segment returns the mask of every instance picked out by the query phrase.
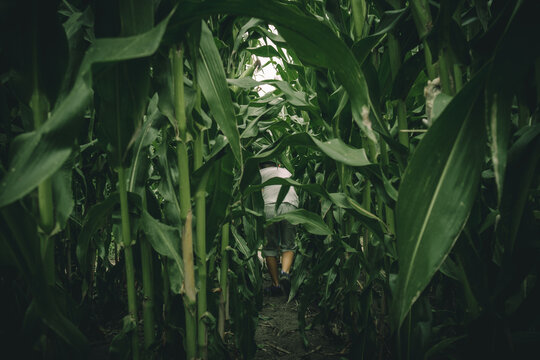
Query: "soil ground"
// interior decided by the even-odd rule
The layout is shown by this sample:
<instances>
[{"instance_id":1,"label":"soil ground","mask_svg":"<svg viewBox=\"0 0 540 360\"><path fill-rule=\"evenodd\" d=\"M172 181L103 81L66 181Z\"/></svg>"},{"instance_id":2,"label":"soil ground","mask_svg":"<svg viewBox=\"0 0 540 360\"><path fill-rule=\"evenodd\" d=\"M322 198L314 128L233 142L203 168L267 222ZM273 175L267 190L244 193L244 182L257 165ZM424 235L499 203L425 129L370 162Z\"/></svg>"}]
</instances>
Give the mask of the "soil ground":
<instances>
[{"instance_id":1,"label":"soil ground","mask_svg":"<svg viewBox=\"0 0 540 360\"><path fill-rule=\"evenodd\" d=\"M254 360L268 360L272 359L287 360L321 360L325 359L336 360L342 360L347 359L347 344L334 335L326 333L323 326L308 326L318 313L313 309L308 309L306 316L306 324L308 328L305 332L309 345L304 347L298 324L298 301L294 299L288 302L285 296L273 297L266 295L263 299L263 306L259 313L259 319L255 337L255 341L258 347ZM100 327L101 333L101 339L92 343L89 359L110 359L109 348L111 340L119 331L116 324L110 323ZM238 352L234 345L234 339L231 337L226 341L230 359L237 360ZM264 288L271 285L269 274L264 274Z\"/></svg>"},{"instance_id":2,"label":"soil ground","mask_svg":"<svg viewBox=\"0 0 540 360\"><path fill-rule=\"evenodd\" d=\"M282 360L303 359L308 360L331 359L347 359L346 345L331 335L326 334L322 326L315 326L305 332L309 345L305 348L299 331L297 314L298 302L294 299L287 303L285 296L276 297L264 296L263 307L259 314L259 321L255 336L258 349L254 359L261 360L278 359ZM307 325L315 314L308 312L306 320ZM266 276L264 287L271 285L269 280Z\"/></svg>"}]
</instances>

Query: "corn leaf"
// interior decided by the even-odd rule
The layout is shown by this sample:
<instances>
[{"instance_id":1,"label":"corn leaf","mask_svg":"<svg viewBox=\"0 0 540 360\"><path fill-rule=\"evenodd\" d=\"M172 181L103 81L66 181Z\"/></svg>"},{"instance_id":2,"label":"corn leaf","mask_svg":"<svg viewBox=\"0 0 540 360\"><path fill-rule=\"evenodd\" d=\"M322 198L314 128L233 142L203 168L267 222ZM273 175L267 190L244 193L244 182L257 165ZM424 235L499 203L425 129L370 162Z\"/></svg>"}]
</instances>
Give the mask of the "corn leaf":
<instances>
[{"instance_id":1,"label":"corn leaf","mask_svg":"<svg viewBox=\"0 0 540 360\"><path fill-rule=\"evenodd\" d=\"M537 167L540 160L540 125L536 124L537 125L526 128L523 134L513 145L508 153L508 164L504 179L504 185L500 207L500 214L501 218L498 227L498 236L500 240L505 246L505 251L507 256L513 253L518 236L518 233L529 194L529 190L534 183L534 177L538 175Z\"/></svg>"},{"instance_id":2,"label":"corn leaf","mask_svg":"<svg viewBox=\"0 0 540 360\"><path fill-rule=\"evenodd\" d=\"M294 225L302 224L306 229L309 232L316 235L332 235L332 232L324 222L320 216L314 213L308 211L304 209L298 209L293 211L283 214L277 216L267 221L267 224L275 223L283 220L287 220L289 222Z\"/></svg>"},{"instance_id":3,"label":"corn leaf","mask_svg":"<svg viewBox=\"0 0 540 360\"><path fill-rule=\"evenodd\" d=\"M176 190L177 188L176 183L177 179L172 175L177 173L177 163L174 159L176 154L173 148L169 147L168 137L164 136L163 142L157 149L157 161L154 165L158 171L161 177L161 179L158 184L158 193L163 197L162 204L163 213L165 218L165 223L175 226L179 226L182 224L180 207Z\"/></svg>"},{"instance_id":4,"label":"corn leaf","mask_svg":"<svg viewBox=\"0 0 540 360\"><path fill-rule=\"evenodd\" d=\"M215 44L213 36L205 22L202 22L202 29L200 43L200 57L197 58L197 73L199 85L203 94L207 101L215 120L228 140L234 155L238 163L242 164L242 155L239 135L232 101L230 95L222 62L219 53Z\"/></svg>"},{"instance_id":5,"label":"corn leaf","mask_svg":"<svg viewBox=\"0 0 540 360\"><path fill-rule=\"evenodd\" d=\"M86 274L89 269L88 263L89 257L88 249L92 238L98 229L102 227L106 221L110 218L115 206L119 203L119 197L118 193L113 193L105 200L92 206L87 212L83 220L82 228L78 239L77 240L76 255L80 265L82 273L86 275Z\"/></svg>"},{"instance_id":6,"label":"corn leaf","mask_svg":"<svg viewBox=\"0 0 540 360\"><path fill-rule=\"evenodd\" d=\"M178 25L187 22L195 17L203 17L207 15L226 13L260 18L271 22L277 27L279 32L293 49L305 65L327 68L335 71L337 77L349 94L354 120L366 135L375 142L377 142L370 122L363 121L371 106L366 80L358 62L345 43L323 22L304 13L292 3L284 3L256 0L236 0L222 1L212 0L199 3L186 4L182 12L178 12L175 19ZM380 120L376 115L374 129L384 134L388 134L388 130L381 124Z\"/></svg>"},{"instance_id":7,"label":"corn leaf","mask_svg":"<svg viewBox=\"0 0 540 360\"><path fill-rule=\"evenodd\" d=\"M29 289L34 297L26 313L35 312L45 325L51 329L68 344L80 352L80 357L86 351L89 346L88 340L72 322L64 315L57 298L57 291L49 286L45 278L45 267L40 254L40 242L44 241L37 233L38 226L34 219L20 204L16 203L9 206L2 210L2 216L0 220L0 227L2 231L0 235L2 249L15 256L11 259L16 265L25 281L29 284ZM5 245L8 249L3 248Z\"/></svg>"},{"instance_id":8,"label":"corn leaf","mask_svg":"<svg viewBox=\"0 0 540 360\"><path fill-rule=\"evenodd\" d=\"M399 271L395 288L392 312L393 323L396 328L400 326L413 304L427 285L452 248L460 233L468 216L477 192L484 157L483 150L484 146L485 130L481 104L476 102L487 73L483 70L453 99L423 139L405 171L404 178L399 190L396 212L396 223L397 247L399 258Z\"/></svg>"},{"instance_id":9,"label":"corn leaf","mask_svg":"<svg viewBox=\"0 0 540 360\"><path fill-rule=\"evenodd\" d=\"M141 224L141 229L145 234L148 241L157 253L166 257L168 261L167 264L170 276L170 283L171 291L176 294L180 294L180 292L184 278L183 263L180 253L180 244L178 240L180 236L178 228L172 227L164 224L155 219L145 211L142 212L140 226Z\"/></svg>"},{"instance_id":10,"label":"corn leaf","mask_svg":"<svg viewBox=\"0 0 540 360\"><path fill-rule=\"evenodd\" d=\"M361 167L371 165L366 156L365 150L351 147L338 138L332 139L324 142L317 139L311 135L306 133L298 133L285 136L276 143L261 151L257 155L247 159L241 184L241 188L245 188L254 182L258 174L257 163L264 160L277 157L280 154L289 146L298 147L305 147L320 150L332 159L347 165Z\"/></svg>"},{"instance_id":11,"label":"corn leaf","mask_svg":"<svg viewBox=\"0 0 540 360\"><path fill-rule=\"evenodd\" d=\"M207 218L213 220L206 223L206 237L208 241L212 241L218 232L225 217L227 212L226 210L231 200L234 186L234 175L233 171L234 167L234 159L231 153L228 153L217 161L212 167L210 175L207 189L209 189L208 211Z\"/></svg>"},{"instance_id":12,"label":"corn leaf","mask_svg":"<svg viewBox=\"0 0 540 360\"><path fill-rule=\"evenodd\" d=\"M34 189L40 183L58 170L70 155L76 135L81 127L86 123L82 121L82 114L88 105L92 95L91 86L91 68L93 64L104 62L113 62L149 56L155 52L165 31L169 16L157 26L145 33L131 37L108 39L97 39L88 50L82 63L77 80L67 96L53 109L49 118L38 130L20 135L15 139L11 149L11 160L7 172L0 181L0 207L19 199Z\"/></svg>"},{"instance_id":13,"label":"corn leaf","mask_svg":"<svg viewBox=\"0 0 540 360\"><path fill-rule=\"evenodd\" d=\"M147 112L147 118L139 132L133 146L132 159L131 165L128 172L128 180L127 191L136 193L142 195L145 189L147 178L149 171L150 161L148 151L148 147L155 141L159 134L159 133L155 126L161 115L157 107L158 99L158 95L155 93L149 104Z\"/></svg>"}]
</instances>

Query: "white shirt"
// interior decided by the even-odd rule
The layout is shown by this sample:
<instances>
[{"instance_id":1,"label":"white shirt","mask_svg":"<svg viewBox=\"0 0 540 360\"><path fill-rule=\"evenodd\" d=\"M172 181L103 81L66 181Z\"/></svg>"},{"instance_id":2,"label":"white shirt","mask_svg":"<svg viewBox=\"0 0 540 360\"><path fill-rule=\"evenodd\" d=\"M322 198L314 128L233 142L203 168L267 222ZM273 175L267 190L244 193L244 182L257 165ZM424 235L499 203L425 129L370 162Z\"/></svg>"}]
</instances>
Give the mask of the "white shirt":
<instances>
[{"instance_id":1,"label":"white shirt","mask_svg":"<svg viewBox=\"0 0 540 360\"><path fill-rule=\"evenodd\" d=\"M283 178L289 178L293 175L286 169L281 167L273 166L260 169L260 173L263 183L272 178L278 177ZM265 205L272 204L276 203L282 185L270 185L264 187L262 193ZM291 186L287 194L283 200L283 203L288 203L297 207L299 206L299 200L295 189Z\"/></svg>"}]
</instances>

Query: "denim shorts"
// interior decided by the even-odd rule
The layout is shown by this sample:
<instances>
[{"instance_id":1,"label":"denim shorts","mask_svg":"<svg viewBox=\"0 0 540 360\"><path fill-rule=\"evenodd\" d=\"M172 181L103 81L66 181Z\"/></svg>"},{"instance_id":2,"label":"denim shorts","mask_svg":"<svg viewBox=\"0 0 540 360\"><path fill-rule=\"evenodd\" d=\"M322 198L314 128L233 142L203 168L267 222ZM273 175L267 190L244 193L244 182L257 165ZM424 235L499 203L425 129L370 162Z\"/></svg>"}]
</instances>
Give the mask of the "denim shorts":
<instances>
[{"instance_id":1,"label":"denim shorts","mask_svg":"<svg viewBox=\"0 0 540 360\"><path fill-rule=\"evenodd\" d=\"M266 227L264 233L265 237L265 241L262 253L263 256L272 256L276 257L280 255L280 252L289 251L296 251L296 245L295 241L296 237L296 230L295 226L285 220L270 224ZM265 215L267 220L268 220L274 217L297 209L294 205L287 203L282 203L279 207L276 214L275 208L275 204L265 204Z\"/></svg>"}]
</instances>

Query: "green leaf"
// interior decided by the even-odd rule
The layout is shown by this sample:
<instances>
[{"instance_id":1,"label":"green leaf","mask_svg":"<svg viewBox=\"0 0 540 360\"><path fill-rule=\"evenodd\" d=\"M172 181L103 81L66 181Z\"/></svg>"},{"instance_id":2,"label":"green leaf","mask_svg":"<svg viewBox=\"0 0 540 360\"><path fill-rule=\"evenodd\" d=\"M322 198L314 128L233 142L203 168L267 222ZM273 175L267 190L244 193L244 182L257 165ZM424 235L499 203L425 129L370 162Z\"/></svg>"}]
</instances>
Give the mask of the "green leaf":
<instances>
[{"instance_id":1,"label":"green leaf","mask_svg":"<svg viewBox=\"0 0 540 360\"><path fill-rule=\"evenodd\" d=\"M372 36L385 34L396 28L396 27L400 22L402 18L408 14L408 8L407 7L395 10L391 10L384 12L384 16L382 18L375 31L376 32Z\"/></svg>"},{"instance_id":2,"label":"green leaf","mask_svg":"<svg viewBox=\"0 0 540 360\"><path fill-rule=\"evenodd\" d=\"M370 165L370 163L366 156L365 150L354 148L346 144L341 140L337 138L326 141L319 141L313 136L306 133L298 133L283 137L283 138L277 143L262 151L256 156L252 158L260 161L264 159L277 156L275 154L287 146L304 146L320 150L329 157L339 162L352 166L363 166Z\"/></svg>"},{"instance_id":3,"label":"green leaf","mask_svg":"<svg viewBox=\"0 0 540 360\"><path fill-rule=\"evenodd\" d=\"M481 101L477 101L487 73L484 69L473 78L445 109L437 121L421 141L406 170L399 191L396 212L397 234L397 247L399 258L399 270L392 308L392 317L395 328L399 327L412 306L451 250L461 231L472 207L478 188L484 156L483 152L485 135L483 116L483 105Z\"/></svg>"},{"instance_id":4,"label":"green leaf","mask_svg":"<svg viewBox=\"0 0 540 360\"><path fill-rule=\"evenodd\" d=\"M53 111L49 119L39 130L19 135L12 144L10 149L11 157L7 172L0 181L0 207L7 205L26 195L60 168L67 159L71 153L74 130L68 123L74 121L83 112L89 99L91 92L86 83L79 81L68 95Z\"/></svg>"},{"instance_id":5,"label":"green leaf","mask_svg":"<svg viewBox=\"0 0 540 360\"><path fill-rule=\"evenodd\" d=\"M432 346L426 351L425 356L426 359L435 358L439 353L441 357L451 352L452 347L460 343L461 341L466 339L467 335L459 335L461 336L456 336L445 338Z\"/></svg>"},{"instance_id":6,"label":"green leaf","mask_svg":"<svg viewBox=\"0 0 540 360\"><path fill-rule=\"evenodd\" d=\"M433 105L431 116L431 123L432 123L437 120L437 119L444 110L447 105L452 101L452 96L448 95L444 93L441 93L436 96L434 100Z\"/></svg>"},{"instance_id":7,"label":"green leaf","mask_svg":"<svg viewBox=\"0 0 540 360\"><path fill-rule=\"evenodd\" d=\"M36 311L44 324L48 327L68 344L80 352L78 356L83 356L88 348L88 340L80 331L64 314L64 310L60 308L56 293L58 289L51 288L45 278L45 265L42 260L40 252L40 242L45 241L37 233L38 226L31 214L18 203L15 203L1 210L0 227L2 231L0 233L3 243L7 245L10 253L15 255L14 260L23 281L27 283L33 299L28 311Z\"/></svg>"},{"instance_id":8,"label":"green leaf","mask_svg":"<svg viewBox=\"0 0 540 360\"><path fill-rule=\"evenodd\" d=\"M72 161L66 162L62 168L53 175L51 183L52 183L53 197L55 216L55 220L57 224L57 229L64 229L67 223L67 221L74 208L74 204L72 185Z\"/></svg>"},{"instance_id":9,"label":"green leaf","mask_svg":"<svg viewBox=\"0 0 540 360\"><path fill-rule=\"evenodd\" d=\"M120 359L125 360L129 359L131 354L131 347L130 334L136 330L136 324L134 320L130 315L126 315L122 320L122 328L119 333L115 335L111 342L109 349L110 354L116 359Z\"/></svg>"},{"instance_id":10,"label":"green leaf","mask_svg":"<svg viewBox=\"0 0 540 360\"><path fill-rule=\"evenodd\" d=\"M231 84L231 85L246 89L249 89L254 88L261 85L262 84L266 82L262 81L258 81L250 77L241 77L243 78L233 79L227 79L227 83Z\"/></svg>"},{"instance_id":11,"label":"green leaf","mask_svg":"<svg viewBox=\"0 0 540 360\"><path fill-rule=\"evenodd\" d=\"M273 85L283 92L285 99L293 106L300 109L308 109L313 110L315 106L308 101L306 93L300 91L296 91L291 85L290 83L283 81L273 81L265 81L262 83L268 83Z\"/></svg>"},{"instance_id":12,"label":"green leaf","mask_svg":"<svg viewBox=\"0 0 540 360\"><path fill-rule=\"evenodd\" d=\"M425 59L423 51L417 53L406 60L404 62L400 67L397 74L392 86L391 95L391 99L406 99L406 98L419 74L422 70L425 63Z\"/></svg>"},{"instance_id":13,"label":"green leaf","mask_svg":"<svg viewBox=\"0 0 540 360\"><path fill-rule=\"evenodd\" d=\"M504 179L504 189L502 195L500 209L500 222L497 229L499 239L504 245L504 251L508 254L512 254L514 250L516 240L531 187L534 186L534 178L538 176L538 166L540 159L540 125L536 124L535 126L528 127L513 145L508 153L508 165Z\"/></svg>"},{"instance_id":14,"label":"green leaf","mask_svg":"<svg viewBox=\"0 0 540 360\"><path fill-rule=\"evenodd\" d=\"M283 214L277 216L267 221L267 224L278 222L284 220L286 220L292 224L295 225L301 224L305 226L306 230L311 233L317 235L331 235L332 231L327 226L319 215L303 209L299 209Z\"/></svg>"},{"instance_id":15,"label":"green leaf","mask_svg":"<svg viewBox=\"0 0 540 360\"><path fill-rule=\"evenodd\" d=\"M208 241L212 241L218 232L223 221L224 221L226 214L226 209L228 208L232 195L232 191L234 184L234 175L233 171L234 167L234 158L230 152L217 161L210 171L209 181L207 189L209 189L209 204L207 207L207 219L212 219L212 221L208 221L206 225L206 237Z\"/></svg>"},{"instance_id":16,"label":"green leaf","mask_svg":"<svg viewBox=\"0 0 540 360\"><path fill-rule=\"evenodd\" d=\"M94 87L95 93L94 99L96 114L95 119L99 133L97 137L109 154L109 161L114 168L129 166L130 159L127 153L133 143L136 131L140 128L146 108L150 82L150 69L149 58L137 58L101 67L94 72L93 77L95 81ZM120 0L118 4L120 15L119 19L110 18L106 25L112 27L120 25L120 36L128 36L137 35L153 28L153 4L145 1ZM101 7L96 7L96 19L103 19L113 9ZM106 26L104 23L96 24L96 30L103 30L98 25ZM110 35L107 30L105 34ZM152 44L142 44L147 46Z\"/></svg>"},{"instance_id":17,"label":"green leaf","mask_svg":"<svg viewBox=\"0 0 540 360\"><path fill-rule=\"evenodd\" d=\"M242 164L242 153L239 134L236 121L232 100L229 92L221 58L215 44L213 36L205 22L202 20L202 28L199 53L201 55L197 59L197 76L200 88L210 107L213 116L218 125L228 140L234 155L238 163Z\"/></svg>"},{"instance_id":18,"label":"green leaf","mask_svg":"<svg viewBox=\"0 0 540 360\"><path fill-rule=\"evenodd\" d=\"M299 91L293 88L290 83L285 81L275 80L267 79L269 80L258 81L251 78L243 77L245 78L233 79L227 79L227 82L230 84L241 88L250 89L254 88L263 84L269 84L274 86L280 90L283 94L284 98L288 101L288 103L297 108L309 110L314 111L316 110L315 106L307 99L307 95L305 92Z\"/></svg>"},{"instance_id":19,"label":"green leaf","mask_svg":"<svg viewBox=\"0 0 540 360\"><path fill-rule=\"evenodd\" d=\"M254 182L257 175L256 164L267 159L275 158L285 150L287 146L302 147L302 146L322 151L328 156L333 159L351 166L366 166L371 164L367 158L364 149L360 149L354 148L346 144L338 138L323 142L318 140L314 137L306 133L297 133L282 137L280 141L269 146L258 153L257 155L247 159L245 167L244 175L241 181L241 189L245 188Z\"/></svg>"},{"instance_id":20,"label":"green leaf","mask_svg":"<svg viewBox=\"0 0 540 360\"><path fill-rule=\"evenodd\" d=\"M161 178L158 184L158 193L163 197L162 204L163 211L166 223L175 226L180 226L181 222L181 214L179 202L177 198L177 179L172 176L177 173L176 153L172 147L171 148L168 141L167 131L163 131L163 138L162 142L157 149L157 162L154 164L160 174Z\"/></svg>"},{"instance_id":21,"label":"green leaf","mask_svg":"<svg viewBox=\"0 0 540 360\"><path fill-rule=\"evenodd\" d=\"M128 170L128 180L127 191L136 193L142 196L148 177L150 163L148 147L155 141L159 134L158 130L154 126L155 124L161 116L157 107L158 101L158 94L156 93L152 98L149 104L147 112L147 118L139 132L133 146L132 161L130 168Z\"/></svg>"},{"instance_id":22,"label":"green leaf","mask_svg":"<svg viewBox=\"0 0 540 360\"><path fill-rule=\"evenodd\" d=\"M128 155L128 151L132 145L136 130L140 127L145 110L150 78L150 68L147 59L138 59L111 65L101 71L94 78L96 121L98 132L98 138L109 154L108 158L113 167L127 167L131 159Z\"/></svg>"},{"instance_id":23,"label":"green leaf","mask_svg":"<svg viewBox=\"0 0 540 360\"><path fill-rule=\"evenodd\" d=\"M257 258L254 253L253 249L251 249L245 239L240 235L235 227L231 227L231 232L235 240L235 244L234 248L242 253L242 259L247 259L240 262L244 265L247 271L247 274L254 285L257 281L257 267L254 261Z\"/></svg>"},{"instance_id":24,"label":"green leaf","mask_svg":"<svg viewBox=\"0 0 540 360\"><path fill-rule=\"evenodd\" d=\"M92 206L88 211L84 217L81 231L78 240L77 240L76 255L83 273L84 275L88 270L88 257L89 259L88 249L92 238L95 233L110 217L115 207L119 202L119 197L118 193L113 193L108 198L101 202Z\"/></svg>"},{"instance_id":25,"label":"green leaf","mask_svg":"<svg viewBox=\"0 0 540 360\"><path fill-rule=\"evenodd\" d=\"M538 31L538 25L532 19L538 8L538 2L518 2L513 6L509 3L506 11L514 11L503 34L493 34L499 41L493 61L493 67L487 83L488 110L489 110L488 124L490 139L491 156L498 192L498 200L500 204L504 190L504 181L508 151L511 141L511 117L512 105L517 94L518 103L522 101L522 94L530 90L524 90L524 84L529 83L534 66L538 69L538 59L540 55L540 47L537 43L531 44L528 40L529 34ZM487 6L486 1L482 1L477 4L477 11L483 9L482 13L478 13L479 17L486 16ZM507 71L510 65L514 71Z\"/></svg>"},{"instance_id":26,"label":"green leaf","mask_svg":"<svg viewBox=\"0 0 540 360\"><path fill-rule=\"evenodd\" d=\"M367 158L366 153L364 149L357 149L350 146L344 143L341 139L337 138L322 142L311 136L312 139L319 149L323 151L326 155L335 160L350 166L364 166L372 164Z\"/></svg>"},{"instance_id":27,"label":"green leaf","mask_svg":"<svg viewBox=\"0 0 540 360\"><path fill-rule=\"evenodd\" d=\"M0 207L4 206L23 197L58 170L70 155L75 137L81 127L86 123L81 116L89 103L92 95L91 86L91 68L93 64L104 62L113 62L149 56L155 52L165 31L170 15L165 20L148 32L138 35L124 38L104 39L97 39L88 50L84 58L76 81L73 87L65 98L54 107L49 118L38 130L18 136L12 145L12 155L7 173L0 181Z\"/></svg>"},{"instance_id":28,"label":"green leaf","mask_svg":"<svg viewBox=\"0 0 540 360\"><path fill-rule=\"evenodd\" d=\"M246 48L246 52L247 51L256 56L263 57L271 58L272 57L276 57L281 58L280 54L277 51L273 46L269 45L263 45L265 46L261 46L253 48Z\"/></svg>"},{"instance_id":29,"label":"green leaf","mask_svg":"<svg viewBox=\"0 0 540 360\"><path fill-rule=\"evenodd\" d=\"M511 104L513 97L504 86L497 92L488 91L488 110L489 112L488 123L491 157L495 179L497 186L498 203L500 204L503 192L503 184L507 163L508 149L510 141L511 111Z\"/></svg>"},{"instance_id":30,"label":"green leaf","mask_svg":"<svg viewBox=\"0 0 540 360\"><path fill-rule=\"evenodd\" d=\"M176 294L180 294L181 289L184 277L183 266L183 262L180 253L180 234L178 228L166 225L153 218L152 216L143 210L140 225L141 225L141 229L145 234L148 241L157 253L166 257L168 261L167 264L169 270L171 291Z\"/></svg>"},{"instance_id":31,"label":"green leaf","mask_svg":"<svg viewBox=\"0 0 540 360\"><path fill-rule=\"evenodd\" d=\"M374 214L366 210L354 200L345 194L341 193L328 193L320 184L302 184L290 178L279 178L275 177L268 180L262 184L254 185L249 186L244 192L244 196L247 196L252 193L260 190L264 187L270 185L284 185L291 186L309 193L320 198L330 200L333 204L339 208L349 210L359 221L381 238L383 238L383 232L382 228L386 226L383 221ZM280 192L283 191L283 187Z\"/></svg>"},{"instance_id":32,"label":"green leaf","mask_svg":"<svg viewBox=\"0 0 540 360\"><path fill-rule=\"evenodd\" d=\"M311 66L327 68L334 70L338 79L347 91L351 100L352 111L354 120L362 130L372 141L377 142L369 121L364 121L365 117L371 106L366 80L358 62L346 44L325 23L305 14L292 3L282 3L259 0L233 0L225 1L212 0L201 3L193 3L184 7L182 12L178 12L177 20L181 23L188 21L197 16L202 17L208 15L225 13L256 17L269 21L275 25L280 33L304 63ZM382 124L380 120L376 115L375 130L387 135L388 131Z\"/></svg>"}]
</instances>

